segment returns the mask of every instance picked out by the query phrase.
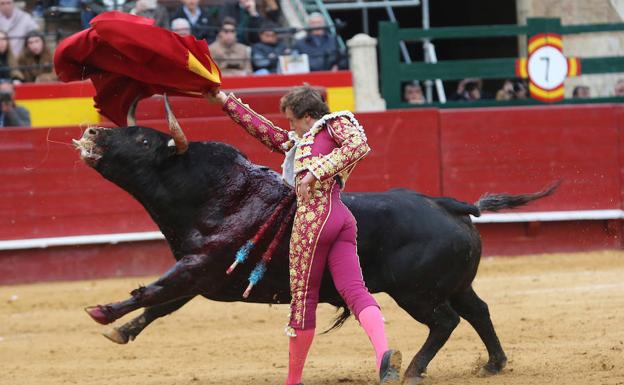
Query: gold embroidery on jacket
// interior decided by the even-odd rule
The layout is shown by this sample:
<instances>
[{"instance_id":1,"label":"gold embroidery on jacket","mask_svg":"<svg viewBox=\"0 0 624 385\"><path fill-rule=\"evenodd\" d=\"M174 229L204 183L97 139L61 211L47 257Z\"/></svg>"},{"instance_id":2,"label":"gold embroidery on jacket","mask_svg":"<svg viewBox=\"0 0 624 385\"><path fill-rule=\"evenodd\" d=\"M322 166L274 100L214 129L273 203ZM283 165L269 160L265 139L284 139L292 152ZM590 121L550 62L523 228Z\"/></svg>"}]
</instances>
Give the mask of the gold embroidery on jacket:
<instances>
[{"instance_id":1,"label":"gold embroidery on jacket","mask_svg":"<svg viewBox=\"0 0 624 385\"><path fill-rule=\"evenodd\" d=\"M305 205L301 205L297 207L290 244L289 264L291 293L292 297L290 311L290 325L299 328L305 328L305 302L307 295L309 278L314 255L320 234L331 211L331 201L329 197L335 181L331 180L321 185L321 199L316 199Z\"/></svg>"}]
</instances>

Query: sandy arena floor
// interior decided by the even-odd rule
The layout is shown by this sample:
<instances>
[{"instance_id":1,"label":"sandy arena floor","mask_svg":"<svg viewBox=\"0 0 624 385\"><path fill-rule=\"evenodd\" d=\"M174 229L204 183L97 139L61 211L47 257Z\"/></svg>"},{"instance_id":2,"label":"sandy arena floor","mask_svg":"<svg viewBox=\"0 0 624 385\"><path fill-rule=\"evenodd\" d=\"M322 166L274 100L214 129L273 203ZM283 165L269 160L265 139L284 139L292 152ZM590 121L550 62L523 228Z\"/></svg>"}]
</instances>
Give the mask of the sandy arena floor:
<instances>
[{"instance_id":1,"label":"sandy arena floor","mask_svg":"<svg viewBox=\"0 0 624 385\"><path fill-rule=\"evenodd\" d=\"M281 334L287 311L285 306L225 304L198 298L176 313L153 323L135 341L124 346L113 344L100 335L107 328L92 322L82 310L83 306L122 299L139 284L151 282L152 277L0 287L0 384L131 384L136 385L155 384L282 384L287 362L287 338ZM594 253L485 259L474 285L476 290L489 305L495 327L509 359L508 367L498 376L480 378L473 373L487 358L484 347L473 330L463 321L429 367L429 376L423 384L500 384L517 385L624 384L624 252L598 252ZM352 318L340 331L316 337L304 377L306 385L362 385L375 383L373 356L368 340ZM424 341L428 329L408 317L387 295L378 295L386 320L391 345L402 350L408 362ZM329 325L334 313L333 307L322 305L319 310L320 326Z\"/></svg>"}]
</instances>

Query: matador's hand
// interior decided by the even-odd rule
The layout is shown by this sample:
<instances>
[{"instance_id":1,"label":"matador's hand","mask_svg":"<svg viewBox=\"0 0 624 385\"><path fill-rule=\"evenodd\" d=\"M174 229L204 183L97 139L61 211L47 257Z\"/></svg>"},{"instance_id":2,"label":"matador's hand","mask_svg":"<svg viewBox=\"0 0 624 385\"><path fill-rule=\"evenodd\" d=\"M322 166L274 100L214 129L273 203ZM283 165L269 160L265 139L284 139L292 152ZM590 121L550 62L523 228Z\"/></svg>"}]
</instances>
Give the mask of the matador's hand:
<instances>
[{"instance_id":1,"label":"matador's hand","mask_svg":"<svg viewBox=\"0 0 624 385\"><path fill-rule=\"evenodd\" d=\"M316 186L316 179L313 174L308 172L305 176L299 183L296 190L297 195L303 202L307 204L310 200L315 192Z\"/></svg>"},{"instance_id":2,"label":"matador's hand","mask_svg":"<svg viewBox=\"0 0 624 385\"><path fill-rule=\"evenodd\" d=\"M217 89L212 90L203 94L204 98L213 103L224 105L227 98L227 96L224 92L217 88Z\"/></svg>"}]
</instances>

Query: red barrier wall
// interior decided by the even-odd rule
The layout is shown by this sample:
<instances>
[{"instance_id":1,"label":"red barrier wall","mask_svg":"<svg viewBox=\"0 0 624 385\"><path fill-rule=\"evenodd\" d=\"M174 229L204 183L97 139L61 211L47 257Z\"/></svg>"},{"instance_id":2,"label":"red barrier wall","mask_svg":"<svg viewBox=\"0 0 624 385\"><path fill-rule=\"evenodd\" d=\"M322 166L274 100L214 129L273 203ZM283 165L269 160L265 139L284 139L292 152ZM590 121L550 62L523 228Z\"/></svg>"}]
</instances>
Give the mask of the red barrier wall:
<instances>
[{"instance_id":1,"label":"red barrier wall","mask_svg":"<svg viewBox=\"0 0 624 385\"><path fill-rule=\"evenodd\" d=\"M624 139L622 133L624 107L616 105L589 105L585 106L565 106L443 110L429 109L356 114L367 133L373 152L361 162L348 184L348 191L377 191L397 187L408 187L428 194L453 196L466 201L474 201L486 191L520 193L535 191L555 180L564 179L557 194L528 206L521 211L586 210L622 208L622 188L624 152ZM58 127L50 129L0 129L0 240L147 231L157 229L142 208L125 193L80 162L70 142L82 134L80 127ZM163 241L124 244L53 248L41 250L0 251L0 283L159 273L173 262ZM485 254L507 254L583 250L621 247L621 221L598 220L542 223L480 224ZM234 144L253 161L279 170L281 154L271 153L225 117L202 118L183 113L180 121L190 140L215 140ZM263 111L279 125L286 128L287 122L267 105ZM138 122L165 131L167 125L161 120ZM174 108L184 108L174 101Z\"/></svg>"},{"instance_id":2,"label":"red barrier wall","mask_svg":"<svg viewBox=\"0 0 624 385\"><path fill-rule=\"evenodd\" d=\"M57 127L49 129L6 129L0 131L0 150L1 154L0 177L3 182L0 186L0 239L14 239L131 232L155 230L155 226L140 206L126 193L83 164L71 144L71 139L80 137L82 129L78 127ZM435 195L439 195L439 156L437 115L434 110L408 111L399 118L390 120L384 113L363 114L359 120L367 128L371 146L376 150L361 163L361 171L352 176L348 188L352 191L383 190L398 186L407 187ZM226 117L179 119L190 140L213 140L233 144L242 151L253 161L279 170L283 156L271 152L253 139ZM148 122L139 122L166 132L167 126L163 120ZM287 121L280 116L268 114L279 126L287 127ZM411 123L415 120L425 122L426 126L415 131ZM426 171L418 171L427 164Z\"/></svg>"},{"instance_id":3,"label":"red barrier wall","mask_svg":"<svg viewBox=\"0 0 624 385\"><path fill-rule=\"evenodd\" d=\"M612 209L621 207L621 182L620 123L621 107L609 105L583 105L566 107L533 107L451 110L441 110L442 183L444 194L473 202L486 191L519 193L531 191L559 179L564 180L555 199L546 199L526 207L522 211Z\"/></svg>"}]
</instances>

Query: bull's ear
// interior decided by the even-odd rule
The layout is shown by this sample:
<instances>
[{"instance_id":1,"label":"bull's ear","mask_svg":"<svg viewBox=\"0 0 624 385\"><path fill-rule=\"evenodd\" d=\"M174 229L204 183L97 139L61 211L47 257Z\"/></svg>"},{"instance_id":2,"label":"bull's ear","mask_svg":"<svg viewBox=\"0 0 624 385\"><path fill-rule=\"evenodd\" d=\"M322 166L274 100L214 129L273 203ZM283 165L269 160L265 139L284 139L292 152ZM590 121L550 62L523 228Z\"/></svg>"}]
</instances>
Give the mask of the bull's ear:
<instances>
[{"instance_id":1,"label":"bull's ear","mask_svg":"<svg viewBox=\"0 0 624 385\"><path fill-rule=\"evenodd\" d=\"M172 156L177 154L177 148L175 142L173 138L172 138L168 141L167 146L169 156Z\"/></svg>"}]
</instances>

